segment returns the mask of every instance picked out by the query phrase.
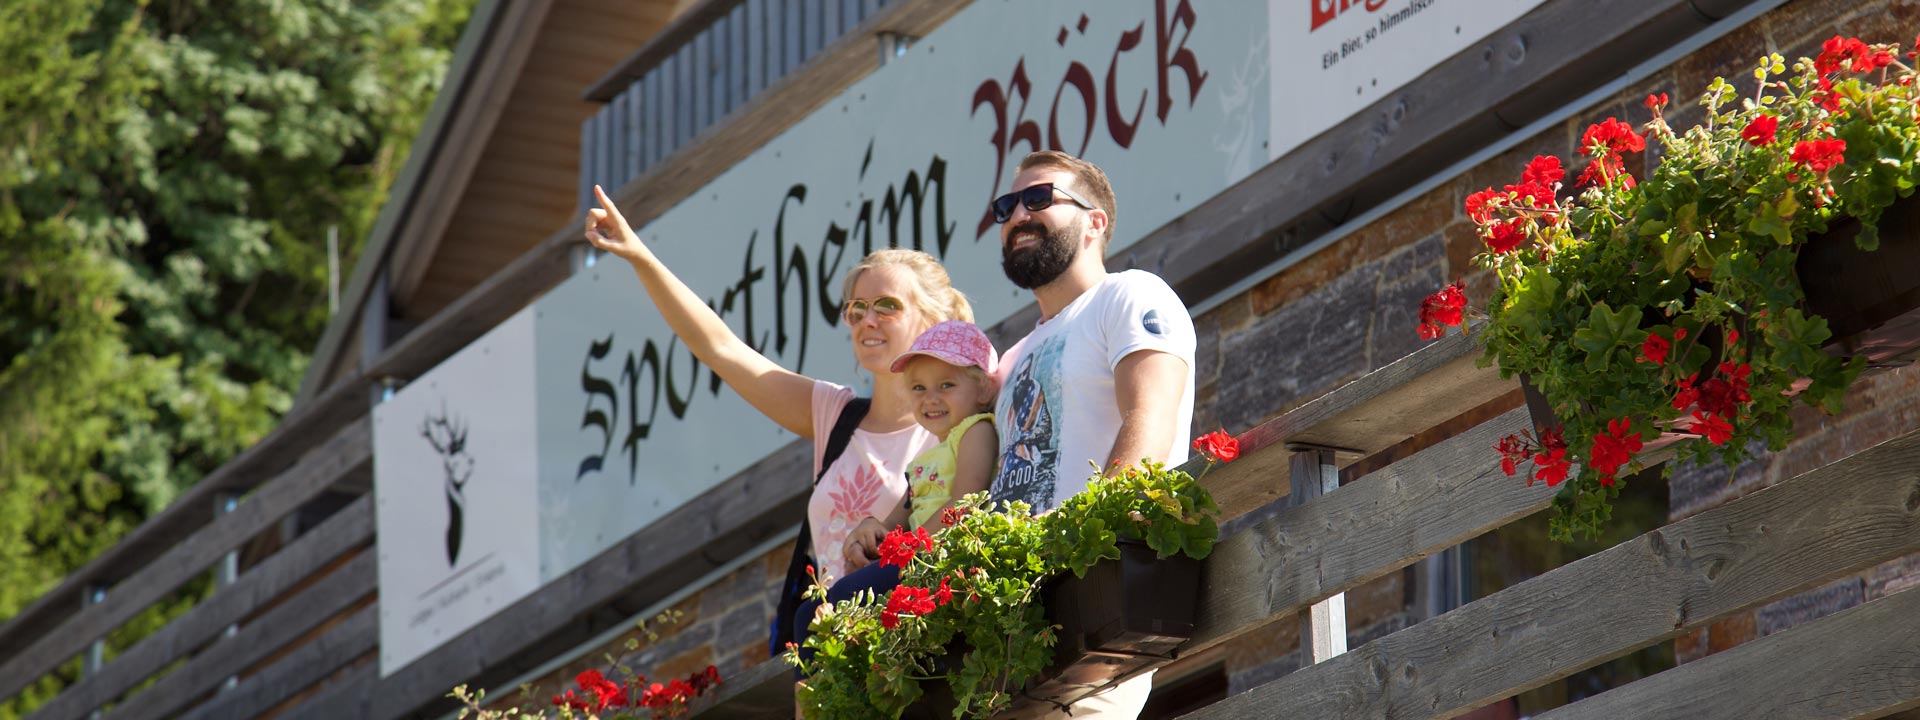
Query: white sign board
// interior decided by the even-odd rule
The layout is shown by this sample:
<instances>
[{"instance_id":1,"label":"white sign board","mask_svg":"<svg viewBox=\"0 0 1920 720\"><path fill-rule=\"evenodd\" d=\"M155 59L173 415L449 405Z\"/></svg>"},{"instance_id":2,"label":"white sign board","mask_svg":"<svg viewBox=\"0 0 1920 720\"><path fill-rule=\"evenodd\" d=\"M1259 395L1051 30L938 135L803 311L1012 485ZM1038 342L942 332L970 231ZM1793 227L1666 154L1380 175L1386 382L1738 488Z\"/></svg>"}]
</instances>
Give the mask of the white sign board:
<instances>
[{"instance_id":1,"label":"white sign board","mask_svg":"<svg viewBox=\"0 0 1920 720\"><path fill-rule=\"evenodd\" d=\"M380 673L388 675L539 587L536 558L536 525L533 314L525 309L373 409L380 632Z\"/></svg>"},{"instance_id":2,"label":"white sign board","mask_svg":"<svg viewBox=\"0 0 1920 720\"><path fill-rule=\"evenodd\" d=\"M1332 127L1542 4L1546 0L1274 0L1269 18L1272 42L1271 75L1276 79L1272 102L1269 157L1276 160Z\"/></svg>"},{"instance_id":3,"label":"white sign board","mask_svg":"<svg viewBox=\"0 0 1920 720\"><path fill-rule=\"evenodd\" d=\"M785 368L845 384L860 384L846 331L837 324L842 276L868 250L894 245L923 249L942 259L958 287L972 297L979 323L990 326L1032 300L1004 278L996 227L985 222L986 202L1005 187L1021 157L1052 146L1090 159L1109 173L1119 202L1113 248L1125 247L1265 164L1267 67L1265 6L1258 3L1191 3L1184 0L1128 0L1103 3L981 0L964 9L934 32L640 231L660 257L744 337ZM554 578L793 439L715 381L673 337L626 264L610 259L565 283L537 303L540 363L542 575Z\"/></svg>"}]
</instances>

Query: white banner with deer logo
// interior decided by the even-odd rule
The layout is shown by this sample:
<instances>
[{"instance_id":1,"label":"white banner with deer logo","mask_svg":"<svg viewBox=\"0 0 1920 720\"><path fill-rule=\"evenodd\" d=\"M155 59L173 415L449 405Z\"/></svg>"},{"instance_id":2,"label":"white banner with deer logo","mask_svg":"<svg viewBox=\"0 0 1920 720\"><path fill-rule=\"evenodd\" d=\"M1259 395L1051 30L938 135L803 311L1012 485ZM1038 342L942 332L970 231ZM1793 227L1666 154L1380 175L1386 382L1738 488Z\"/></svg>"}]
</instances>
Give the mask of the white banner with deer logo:
<instances>
[{"instance_id":1,"label":"white banner with deer logo","mask_svg":"<svg viewBox=\"0 0 1920 720\"><path fill-rule=\"evenodd\" d=\"M373 409L380 600L380 669L384 677L538 588L541 581L538 569L533 311L522 311Z\"/></svg>"}]
</instances>

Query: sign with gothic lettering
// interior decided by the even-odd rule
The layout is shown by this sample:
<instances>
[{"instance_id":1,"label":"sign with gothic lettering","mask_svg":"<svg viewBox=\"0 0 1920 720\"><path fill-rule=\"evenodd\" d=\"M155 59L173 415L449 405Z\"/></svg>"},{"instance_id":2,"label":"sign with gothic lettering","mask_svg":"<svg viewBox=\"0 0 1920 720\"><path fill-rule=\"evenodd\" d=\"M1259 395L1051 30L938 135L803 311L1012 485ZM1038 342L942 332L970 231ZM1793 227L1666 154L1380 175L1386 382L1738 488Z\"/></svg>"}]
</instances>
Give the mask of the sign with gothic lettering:
<instances>
[{"instance_id":1,"label":"sign with gothic lettering","mask_svg":"<svg viewBox=\"0 0 1920 720\"><path fill-rule=\"evenodd\" d=\"M531 311L522 311L373 409L380 631L380 667L382 675L391 673L539 587L536 522L533 322Z\"/></svg>"},{"instance_id":2,"label":"sign with gothic lettering","mask_svg":"<svg viewBox=\"0 0 1920 720\"><path fill-rule=\"evenodd\" d=\"M716 308L735 331L780 365L823 380L863 386L837 312L842 276L866 252L891 245L922 249L941 259L959 287L972 298L980 324L991 325L1031 301L1001 273L997 229L986 214L986 201L1005 187L1018 161L1030 151L1052 147L1086 157L1109 172L1118 198L1113 248L1125 247L1266 163L1267 61L1264 5L1160 0L1090 3L1054 2L975 2L928 36L640 231L667 265ZM538 301L542 575L555 577L794 439L727 389L673 337L625 262L608 258Z\"/></svg>"},{"instance_id":3,"label":"sign with gothic lettering","mask_svg":"<svg viewBox=\"0 0 1920 720\"><path fill-rule=\"evenodd\" d=\"M865 253L891 245L925 250L940 259L973 303L979 324L992 326L1031 300L1001 274L998 236L985 202L1005 189L1017 162L1032 150L1057 149L1085 157L1108 171L1118 200L1111 250L1123 249L1540 4L1543 0L1277 0L1266 3L1204 3L1191 0L977 2L639 231L658 255L744 339L786 369L865 389L837 310L844 273ZM572 278L374 411L380 503L383 672L390 672L532 589L556 578L794 440L727 388L672 335L626 263L610 257Z\"/></svg>"}]
</instances>

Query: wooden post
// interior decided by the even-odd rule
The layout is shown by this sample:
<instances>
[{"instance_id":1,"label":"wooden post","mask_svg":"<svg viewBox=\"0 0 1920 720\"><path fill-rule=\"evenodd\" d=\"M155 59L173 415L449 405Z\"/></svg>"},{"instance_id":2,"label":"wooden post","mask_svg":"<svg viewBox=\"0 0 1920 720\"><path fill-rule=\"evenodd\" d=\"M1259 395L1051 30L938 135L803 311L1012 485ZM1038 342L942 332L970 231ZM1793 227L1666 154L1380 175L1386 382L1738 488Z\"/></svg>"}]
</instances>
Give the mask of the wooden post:
<instances>
[{"instance_id":1,"label":"wooden post","mask_svg":"<svg viewBox=\"0 0 1920 720\"><path fill-rule=\"evenodd\" d=\"M1347 651L1345 593L1339 593L1311 606L1300 618L1300 642L1303 664L1317 664ZM1297 505L1331 492L1339 486L1339 474L1334 449L1290 444L1288 448L1294 451L1290 461L1291 502Z\"/></svg>"},{"instance_id":2,"label":"wooden post","mask_svg":"<svg viewBox=\"0 0 1920 720\"><path fill-rule=\"evenodd\" d=\"M390 300L389 271L383 267L378 272L369 290L359 318L360 330L361 368L370 368L387 348L389 337ZM378 386L370 389L369 407L376 405L391 396L390 391ZM593 137L593 133L589 133L588 138Z\"/></svg>"},{"instance_id":3,"label":"wooden post","mask_svg":"<svg viewBox=\"0 0 1920 720\"><path fill-rule=\"evenodd\" d=\"M89 678L99 674L104 664L104 655L105 645L104 638L96 638L89 646L83 659L82 678ZM88 586L83 597L83 607L89 607L105 601L107 594L107 586L99 584ZM89 720L99 720L102 716L102 711L96 708L89 713Z\"/></svg>"},{"instance_id":4,"label":"wooden post","mask_svg":"<svg viewBox=\"0 0 1920 720\"><path fill-rule=\"evenodd\" d=\"M238 577L239 550L235 549L227 552L216 569L215 576L216 589L223 590L235 583ZM215 516L225 515L236 509L239 501L239 495L231 492L222 492L215 495ZM238 634L239 628L238 623L227 625L221 636L221 640L229 640ZM224 692L238 686L238 676L229 676L221 684L220 691Z\"/></svg>"}]
</instances>

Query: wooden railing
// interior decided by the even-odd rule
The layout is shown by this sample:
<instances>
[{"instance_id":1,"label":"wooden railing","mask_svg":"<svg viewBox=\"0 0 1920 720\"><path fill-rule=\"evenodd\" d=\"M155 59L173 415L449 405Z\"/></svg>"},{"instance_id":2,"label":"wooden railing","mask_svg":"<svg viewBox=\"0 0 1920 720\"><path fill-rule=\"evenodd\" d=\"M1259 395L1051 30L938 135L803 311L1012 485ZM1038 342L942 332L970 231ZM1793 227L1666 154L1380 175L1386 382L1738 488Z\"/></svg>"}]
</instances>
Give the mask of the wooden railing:
<instances>
[{"instance_id":1,"label":"wooden railing","mask_svg":"<svg viewBox=\"0 0 1920 720\"><path fill-rule=\"evenodd\" d=\"M1714 620L1920 550L1920 430L1657 530L1340 654L1309 653L1315 664L1191 714L1197 718L1452 717L1709 624ZM1210 472L1202 481L1223 503L1223 537L1204 567L1201 622L1180 657L1193 656L1247 633L1309 612L1310 607L1448 548L1548 507L1556 489L1504 476L1491 449L1499 438L1532 425L1512 383L1474 365L1472 344L1455 335L1241 435L1243 459ZM1920 592L1896 594L1859 607L1559 709L1552 717L1772 717L1874 717L1920 704ZM707 717L777 717L791 714L791 678L777 659L751 672L700 710ZM1360 451L1349 458L1399 455L1335 490L1297 503L1286 496L1289 484L1318 479L1324 444ZM1456 435L1423 443L1425 429L1491 415ZM1029 703L1005 716L1026 718L1039 708ZM1346 460L1351 469L1373 464Z\"/></svg>"}]
</instances>

